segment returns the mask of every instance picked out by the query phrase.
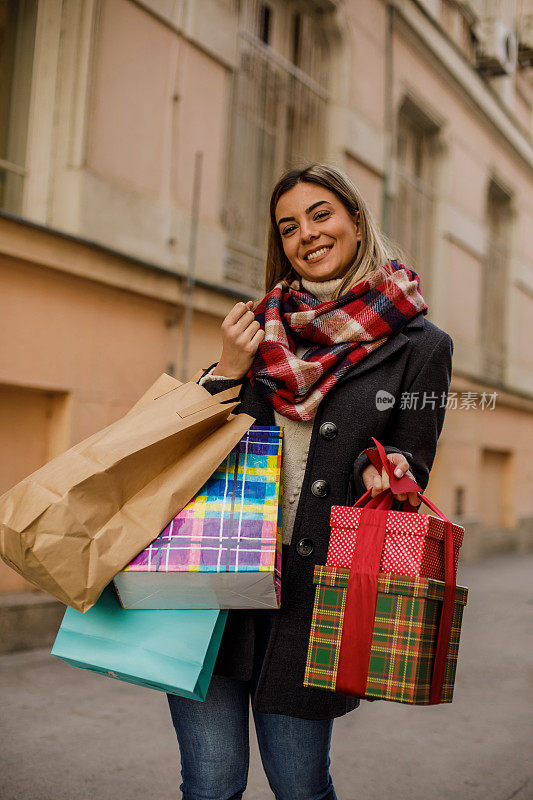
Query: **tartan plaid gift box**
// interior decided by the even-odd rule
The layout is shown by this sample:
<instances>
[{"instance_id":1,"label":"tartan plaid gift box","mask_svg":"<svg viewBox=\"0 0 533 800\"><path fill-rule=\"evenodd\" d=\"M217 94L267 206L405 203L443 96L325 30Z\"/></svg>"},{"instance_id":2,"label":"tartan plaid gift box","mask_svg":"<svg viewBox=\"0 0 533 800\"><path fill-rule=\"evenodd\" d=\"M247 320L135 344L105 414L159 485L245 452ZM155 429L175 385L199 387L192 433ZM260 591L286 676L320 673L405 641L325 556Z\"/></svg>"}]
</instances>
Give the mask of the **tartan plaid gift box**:
<instances>
[{"instance_id":1,"label":"tartan plaid gift box","mask_svg":"<svg viewBox=\"0 0 533 800\"><path fill-rule=\"evenodd\" d=\"M444 578L444 541L445 521L429 514L389 510L387 517L386 532L380 564L380 572L414 576L422 576L439 580ZM355 507L333 506L331 510L331 534L326 565L337 567L350 567L357 541L357 529L359 525L363 508ZM459 554L464 535L464 527L452 523L454 570L457 570Z\"/></svg>"},{"instance_id":2,"label":"tartan plaid gift box","mask_svg":"<svg viewBox=\"0 0 533 800\"><path fill-rule=\"evenodd\" d=\"M440 614L444 592L444 583L433 579L381 573L378 578L378 590L365 694L357 694L370 699L382 699L404 703L426 705L430 702L431 677L435 654ZM304 685L336 692L347 589L350 570L327 566L316 566L315 574L316 589ZM452 702L463 608L467 600L468 588L456 586L450 641L446 661L443 687L440 702Z\"/></svg>"},{"instance_id":3,"label":"tartan plaid gift box","mask_svg":"<svg viewBox=\"0 0 533 800\"><path fill-rule=\"evenodd\" d=\"M272 427L253 425L225 460L195 496L152 543L115 577L115 585L124 608L146 609L209 608L278 608L280 599L280 576L282 552L281 525L281 463L282 429L276 426Z\"/></svg>"}]
</instances>

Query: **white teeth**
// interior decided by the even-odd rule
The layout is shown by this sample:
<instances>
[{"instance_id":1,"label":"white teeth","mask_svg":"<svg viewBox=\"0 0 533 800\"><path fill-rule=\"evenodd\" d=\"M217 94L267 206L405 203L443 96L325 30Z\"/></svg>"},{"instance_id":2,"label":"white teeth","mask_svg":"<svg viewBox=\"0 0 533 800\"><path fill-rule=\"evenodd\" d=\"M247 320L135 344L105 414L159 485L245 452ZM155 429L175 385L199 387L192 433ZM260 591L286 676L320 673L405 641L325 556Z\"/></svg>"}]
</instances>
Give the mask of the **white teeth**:
<instances>
[{"instance_id":1,"label":"white teeth","mask_svg":"<svg viewBox=\"0 0 533 800\"><path fill-rule=\"evenodd\" d=\"M325 253L330 249L329 247L325 247L321 249L310 254L306 257L306 260L313 260Z\"/></svg>"}]
</instances>

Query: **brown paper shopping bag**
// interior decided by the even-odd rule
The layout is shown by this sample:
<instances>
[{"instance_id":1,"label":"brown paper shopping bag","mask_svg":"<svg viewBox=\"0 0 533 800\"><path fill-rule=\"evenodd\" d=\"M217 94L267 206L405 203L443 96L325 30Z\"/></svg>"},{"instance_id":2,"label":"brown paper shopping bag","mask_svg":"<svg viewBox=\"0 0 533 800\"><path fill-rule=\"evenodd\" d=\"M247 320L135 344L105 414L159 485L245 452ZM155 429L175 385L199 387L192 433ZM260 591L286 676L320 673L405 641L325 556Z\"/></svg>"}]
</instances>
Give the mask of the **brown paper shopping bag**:
<instances>
[{"instance_id":1,"label":"brown paper shopping bag","mask_svg":"<svg viewBox=\"0 0 533 800\"><path fill-rule=\"evenodd\" d=\"M253 418L244 414L230 415L238 402L223 402L236 399L238 389L230 389L213 396L195 382L183 383L163 374L124 417L58 456L0 497L0 555L6 563L32 583L79 611L85 611L93 605L108 582L159 534L166 525L190 500L253 423Z\"/></svg>"}]
</instances>

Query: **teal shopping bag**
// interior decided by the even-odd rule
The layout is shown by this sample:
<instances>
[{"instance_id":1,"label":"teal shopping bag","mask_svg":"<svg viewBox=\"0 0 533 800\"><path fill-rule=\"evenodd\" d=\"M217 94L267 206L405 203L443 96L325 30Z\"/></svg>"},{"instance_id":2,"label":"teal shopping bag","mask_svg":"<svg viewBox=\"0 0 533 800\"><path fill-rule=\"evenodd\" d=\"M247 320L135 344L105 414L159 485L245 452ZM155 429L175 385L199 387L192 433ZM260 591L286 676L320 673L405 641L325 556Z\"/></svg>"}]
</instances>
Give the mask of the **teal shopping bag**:
<instances>
[{"instance_id":1,"label":"teal shopping bag","mask_svg":"<svg viewBox=\"0 0 533 800\"><path fill-rule=\"evenodd\" d=\"M95 605L84 613L67 608L51 654L72 665L131 683L198 700L204 700L208 689L228 613L224 610L123 610L111 583L104 591Z\"/></svg>"}]
</instances>

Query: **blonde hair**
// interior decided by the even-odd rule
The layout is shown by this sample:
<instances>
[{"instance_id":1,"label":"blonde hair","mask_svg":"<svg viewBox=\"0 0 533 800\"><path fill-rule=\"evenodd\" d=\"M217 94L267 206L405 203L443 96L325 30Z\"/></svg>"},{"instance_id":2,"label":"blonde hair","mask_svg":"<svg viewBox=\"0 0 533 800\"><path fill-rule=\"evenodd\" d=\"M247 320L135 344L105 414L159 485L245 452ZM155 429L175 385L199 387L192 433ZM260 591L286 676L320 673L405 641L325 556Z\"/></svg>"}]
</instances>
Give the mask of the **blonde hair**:
<instances>
[{"instance_id":1,"label":"blonde hair","mask_svg":"<svg viewBox=\"0 0 533 800\"><path fill-rule=\"evenodd\" d=\"M325 188L334 193L342 203L353 219L358 212L361 238L354 261L345 274L344 279L335 293L334 298L339 296L367 277L376 269L395 258L405 264L405 254L380 229L374 221L366 203L357 188L346 174L335 167L327 164L314 163L301 169L290 169L284 173L274 188L270 200L270 221L268 235L265 283L267 293L281 280L291 281L297 276L284 252L280 231L276 223L275 210L280 197L299 183L312 183Z\"/></svg>"}]
</instances>

